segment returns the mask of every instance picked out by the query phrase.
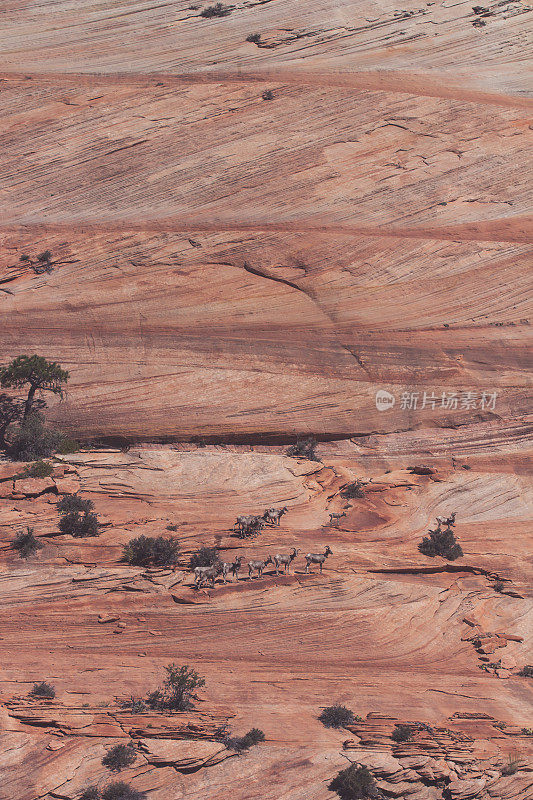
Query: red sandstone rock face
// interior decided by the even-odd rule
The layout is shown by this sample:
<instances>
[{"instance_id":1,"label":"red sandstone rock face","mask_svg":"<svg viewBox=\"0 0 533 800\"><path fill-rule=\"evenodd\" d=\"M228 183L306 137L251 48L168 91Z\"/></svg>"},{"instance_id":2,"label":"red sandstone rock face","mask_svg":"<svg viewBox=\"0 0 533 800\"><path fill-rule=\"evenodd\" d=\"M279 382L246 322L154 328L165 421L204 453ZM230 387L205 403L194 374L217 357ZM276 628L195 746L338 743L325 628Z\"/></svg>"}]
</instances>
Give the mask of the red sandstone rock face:
<instances>
[{"instance_id":1,"label":"red sandstone rock face","mask_svg":"<svg viewBox=\"0 0 533 800\"><path fill-rule=\"evenodd\" d=\"M78 540L59 535L53 494L6 501L0 515L3 546L20 526L31 523L46 547L26 563L2 548L4 746L13 750L5 791L22 800L60 796L75 800L84 786L110 779L100 762L107 746L133 737L139 760L122 775L153 798L216 798L224 785L238 797L327 798L326 784L349 758L369 764L386 796L441 800L444 780L454 799L528 798L532 786L530 720L530 687L517 671L532 660L530 566L523 556L527 549L528 485L517 469L494 471L493 456L477 456L477 468L467 471L445 459L431 459L433 475L414 475L409 469L375 470L370 450L321 445L321 463L286 458L276 447L132 448L129 452L95 451L62 458L77 473L83 495L92 498L104 527L98 539ZM288 575L276 576L270 567L262 579L217 582L215 589L194 590L187 564L190 553L202 544L218 545L226 561L240 553L250 558L300 547L302 553L321 550L327 542L333 551L322 574L306 574L301 553ZM144 695L160 683L164 665L172 661L192 664L208 680L194 715L125 714L119 702ZM121 545L138 534L177 536L182 555L177 570L148 570L120 564ZM465 555L452 564L420 555L416 546L435 516L457 511L456 533ZM271 505L290 507L279 528L269 527L253 542L233 537L231 527L237 513L250 513ZM214 739L223 728L242 733L254 725L264 730L268 741L245 756L234 757ZM322 707L338 701L364 717L347 731L327 731L316 719ZM53 703L24 699L32 683L41 679L52 681L58 693ZM357 477L366 480L365 498L345 501L339 488ZM389 737L396 721L413 723L414 740L397 746ZM394 462L402 445L415 453L423 438L419 432L409 445L405 434L389 444ZM499 771L509 758L518 761L516 774L506 777ZM347 515L331 527L328 514L344 508ZM502 594L493 590L496 577L505 582ZM170 522L179 525L176 532L165 531ZM433 433L425 439L426 455Z\"/></svg>"},{"instance_id":2,"label":"red sandstone rock face","mask_svg":"<svg viewBox=\"0 0 533 800\"><path fill-rule=\"evenodd\" d=\"M147 441L201 437L232 441L285 440L298 432L343 440L319 445L316 463L287 457L280 447L149 445L124 451L94 449L60 459L50 479L18 478L25 465L0 463L0 800L77 800L85 787L112 779L100 761L111 744L134 742L137 762L119 776L156 800L335 800L327 785L348 759L368 764L385 798L419 800L528 800L533 796L531 680L517 673L532 662L530 339L528 161L529 106L522 64L529 7L521 1L474 9L467 3L396 6L320 0L237 3L224 18L204 19L191 3L12 2L4 10L0 110L4 121L0 229L0 361L31 351L57 360L72 373L65 399L46 410L49 419L83 440L105 437ZM195 590L188 558L201 545L217 546L226 561L301 550L288 575L266 574ZM129 714L121 704L157 688L170 661L192 664L207 681L193 712ZM123 545L137 535L174 535L182 547L176 570L144 569L120 563ZM59 534L56 501L61 494L78 492L94 501L101 525L99 538L81 540ZM455 512L464 557L452 563L423 556L416 547L437 516ZM476 408L400 408L403 391L441 394L476 391ZM232 533L235 516L287 505L289 513L251 542ZM327 730L316 720L323 706L343 702L362 718L345 730ZM239 735L257 725L267 741L240 757L220 744L225 730ZM21 562L9 542L28 525L44 545L36 556ZM37 274L19 256L51 250L53 272ZM327 543L333 551L322 572L305 573L304 553L322 551ZM54 701L29 700L28 690L41 679L55 684ZM396 721L410 724L414 738L400 745L390 739ZM395 393L395 407L379 412L374 400L379 388ZM340 489L360 478L365 497L347 501ZM498 392L495 409L478 407L482 391Z\"/></svg>"}]
</instances>

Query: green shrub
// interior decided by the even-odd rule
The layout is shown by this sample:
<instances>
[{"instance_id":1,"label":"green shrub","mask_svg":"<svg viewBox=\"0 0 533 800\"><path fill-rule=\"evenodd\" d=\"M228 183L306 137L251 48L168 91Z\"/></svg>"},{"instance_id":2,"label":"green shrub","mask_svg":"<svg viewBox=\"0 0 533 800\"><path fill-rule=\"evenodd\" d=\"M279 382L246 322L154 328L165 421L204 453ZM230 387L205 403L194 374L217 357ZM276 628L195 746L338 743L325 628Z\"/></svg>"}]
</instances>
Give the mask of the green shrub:
<instances>
[{"instance_id":1,"label":"green shrub","mask_svg":"<svg viewBox=\"0 0 533 800\"><path fill-rule=\"evenodd\" d=\"M304 458L314 461L318 461L315 451L318 443L314 437L309 437L302 439L298 439L296 443L292 445L287 449L286 454L291 457Z\"/></svg>"},{"instance_id":2,"label":"green shrub","mask_svg":"<svg viewBox=\"0 0 533 800\"><path fill-rule=\"evenodd\" d=\"M38 550L43 548L43 546L39 540L34 536L34 529L27 526L26 532L19 532L11 544L11 547L18 552L20 557L25 559L31 556Z\"/></svg>"},{"instance_id":3,"label":"green shrub","mask_svg":"<svg viewBox=\"0 0 533 800\"><path fill-rule=\"evenodd\" d=\"M180 666L173 663L164 668L167 674L163 688L152 692L147 699L147 704L152 708L158 710L185 711L193 707L192 700L197 700L196 689L205 686L205 679L200 676L191 668L186 665Z\"/></svg>"},{"instance_id":4,"label":"green shrub","mask_svg":"<svg viewBox=\"0 0 533 800\"><path fill-rule=\"evenodd\" d=\"M80 445L78 441L69 436L64 434L60 434L60 440L56 450L56 453L63 455L71 454L79 452L80 448Z\"/></svg>"},{"instance_id":5,"label":"green shrub","mask_svg":"<svg viewBox=\"0 0 533 800\"><path fill-rule=\"evenodd\" d=\"M29 694L32 697L44 699L51 699L55 698L55 688L50 684L46 682L42 682L38 683L35 683Z\"/></svg>"},{"instance_id":6,"label":"green shrub","mask_svg":"<svg viewBox=\"0 0 533 800\"><path fill-rule=\"evenodd\" d=\"M86 788L79 797L79 800L100 800L101 796L100 792L96 786L93 785Z\"/></svg>"},{"instance_id":7,"label":"green shrub","mask_svg":"<svg viewBox=\"0 0 533 800\"><path fill-rule=\"evenodd\" d=\"M45 426L44 416L39 412L33 411L28 414L26 421L17 426L10 438L8 453L11 458L16 461L34 461L51 456L57 449L61 440L61 435Z\"/></svg>"},{"instance_id":8,"label":"green shrub","mask_svg":"<svg viewBox=\"0 0 533 800\"><path fill-rule=\"evenodd\" d=\"M209 566L213 566L219 563L220 560L217 548L203 547L191 555L189 565L191 570L193 570L197 567Z\"/></svg>"},{"instance_id":9,"label":"green shrub","mask_svg":"<svg viewBox=\"0 0 533 800\"><path fill-rule=\"evenodd\" d=\"M71 495L63 495L56 505L56 507L60 515L65 515L70 513L79 512L88 513L92 511L94 507L92 500L82 498L77 494L73 494Z\"/></svg>"},{"instance_id":10,"label":"green shrub","mask_svg":"<svg viewBox=\"0 0 533 800\"><path fill-rule=\"evenodd\" d=\"M173 566L177 563L179 556L179 543L175 540L171 538L159 537L147 537L143 535L130 540L128 544L123 546L123 553L122 560L132 565L141 566L145 566L166 567Z\"/></svg>"},{"instance_id":11,"label":"green shrub","mask_svg":"<svg viewBox=\"0 0 533 800\"><path fill-rule=\"evenodd\" d=\"M355 482L348 484L342 488L340 492L340 496L345 499L356 499L364 498L364 493L361 482L356 481Z\"/></svg>"},{"instance_id":12,"label":"green shrub","mask_svg":"<svg viewBox=\"0 0 533 800\"><path fill-rule=\"evenodd\" d=\"M217 2L215 5L207 7L200 12L200 16L204 18L223 17L227 16L231 13L232 7L224 6L221 2Z\"/></svg>"},{"instance_id":13,"label":"green shrub","mask_svg":"<svg viewBox=\"0 0 533 800\"><path fill-rule=\"evenodd\" d=\"M408 741L412 738L412 730L410 726L405 724L396 724L395 728L392 733L391 737L395 742L400 743Z\"/></svg>"},{"instance_id":14,"label":"green shrub","mask_svg":"<svg viewBox=\"0 0 533 800\"><path fill-rule=\"evenodd\" d=\"M510 755L509 755L508 759L508 763L504 765L501 769L501 776L507 776L514 775L518 771L519 767L519 759Z\"/></svg>"},{"instance_id":15,"label":"green shrub","mask_svg":"<svg viewBox=\"0 0 533 800\"><path fill-rule=\"evenodd\" d=\"M518 675L524 677L533 678L533 665L526 665L519 671Z\"/></svg>"},{"instance_id":16,"label":"green shrub","mask_svg":"<svg viewBox=\"0 0 533 800\"><path fill-rule=\"evenodd\" d=\"M110 748L102 760L102 764L112 771L120 771L132 765L136 760L136 753L133 746L130 742L129 744L118 744Z\"/></svg>"},{"instance_id":17,"label":"green shrub","mask_svg":"<svg viewBox=\"0 0 533 800\"><path fill-rule=\"evenodd\" d=\"M147 709L145 702L141 699L136 699L132 696L131 698L120 703L121 708L128 711L132 713L144 713Z\"/></svg>"},{"instance_id":18,"label":"green shrub","mask_svg":"<svg viewBox=\"0 0 533 800\"><path fill-rule=\"evenodd\" d=\"M102 800L146 800L146 794L136 790L128 784L121 782L113 782L104 789L101 796Z\"/></svg>"},{"instance_id":19,"label":"green shrub","mask_svg":"<svg viewBox=\"0 0 533 800\"><path fill-rule=\"evenodd\" d=\"M425 555L431 557L439 556L452 561L463 556L463 551L456 539L452 529L449 527L444 530L437 529L428 531L430 537L424 537L418 546L419 551Z\"/></svg>"},{"instance_id":20,"label":"green shrub","mask_svg":"<svg viewBox=\"0 0 533 800\"><path fill-rule=\"evenodd\" d=\"M339 705L335 705L333 706L324 708L324 709L318 718L325 727L334 728L341 728L354 722L355 718L353 712L345 706Z\"/></svg>"},{"instance_id":21,"label":"green shrub","mask_svg":"<svg viewBox=\"0 0 533 800\"><path fill-rule=\"evenodd\" d=\"M62 516L59 522L59 528L61 533L70 535L76 538L85 538L96 537L99 535L98 520L97 515L93 513L81 513L76 511Z\"/></svg>"},{"instance_id":22,"label":"green shrub","mask_svg":"<svg viewBox=\"0 0 533 800\"><path fill-rule=\"evenodd\" d=\"M253 728L241 737L229 737L224 740L225 745L229 749L239 752L247 750L261 742L265 741L265 735L263 731L257 728Z\"/></svg>"},{"instance_id":23,"label":"green shrub","mask_svg":"<svg viewBox=\"0 0 533 800\"><path fill-rule=\"evenodd\" d=\"M32 463L24 468L24 474L22 477L42 478L49 477L53 474L54 468L51 463L40 460ZM20 476L14 476L17 478Z\"/></svg>"},{"instance_id":24,"label":"green shrub","mask_svg":"<svg viewBox=\"0 0 533 800\"><path fill-rule=\"evenodd\" d=\"M360 765L352 764L345 769L340 771L337 775L331 782L328 787L332 791L336 792L342 800L364 800L377 796L377 785L366 765Z\"/></svg>"},{"instance_id":25,"label":"green shrub","mask_svg":"<svg viewBox=\"0 0 533 800\"><path fill-rule=\"evenodd\" d=\"M72 495L64 495L58 502L56 506L60 515L59 528L63 534L67 534L77 538L84 538L99 536L98 519L96 514L92 512L94 506L91 500L81 498L78 494Z\"/></svg>"}]
</instances>

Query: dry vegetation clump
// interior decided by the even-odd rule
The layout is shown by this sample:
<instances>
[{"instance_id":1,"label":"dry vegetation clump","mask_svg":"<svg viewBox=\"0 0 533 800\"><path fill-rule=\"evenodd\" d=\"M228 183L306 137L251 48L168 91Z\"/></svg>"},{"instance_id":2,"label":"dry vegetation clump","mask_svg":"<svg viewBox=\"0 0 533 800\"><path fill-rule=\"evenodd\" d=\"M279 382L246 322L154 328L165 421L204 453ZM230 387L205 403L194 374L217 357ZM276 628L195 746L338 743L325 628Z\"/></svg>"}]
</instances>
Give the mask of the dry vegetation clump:
<instances>
[{"instance_id":1,"label":"dry vegetation clump","mask_svg":"<svg viewBox=\"0 0 533 800\"><path fill-rule=\"evenodd\" d=\"M167 675L162 689L158 689L148 695L146 702L149 707L156 710L184 711L193 708L192 700L198 700L195 690L205 686L205 679L194 670L186 665L179 666L173 663L165 667Z\"/></svg>"},{"instance_id":2,"label":"dry vegetation clump","mask_svg":"<svg viewBox=\"0 0 533 800\"><path fill-rule=\"evenodd\" d=\"M253 728L241 737L227 737L224 741L225 746L229 749L239 752L245 751L265 740L265 735L263 731L257 728Z\"/></svg>"},{"instance_id":3,"label":"dry vegetation clump","mask_svg":"<svg viewBox=\"0 0 533 800\"><path fill-rule=\"evenodd\" d=\"M44 548L39 540L35 537L33 528L27 526L26 532L19 532L11 544L12 549L16 550L21 558L26 559L37 552L37 550Z\"/></svg>"},{"instance_id":4,"label":"dry vegetation clump","mask_svg":"<svg viewBox=\"0 0 533 800\"><path fill-rule=\"evenodd\" d=\"M356 718L353 712L348 708L342 705L337 704L324 709L318 718L326 728L341 728L354 722Z\"/></svg>"},{"instance_id":5,"label":"dry vegetation clump","mask_svg":"<svg viewBox=\"0 0 533 800\"><path fill-rule=\"evenodd\" d=\"M341 800L366 800L379 797L377 785L372 775L366 765L358 765L354 763L345 769L340 771L328 786L329 790L337 793Z\"/></svg>"},{"instance_id":6,"label":"dry vegetation clump","mask_svg":"<svg viewBox=\"0 0 533 800\"><path fill-rule=\"evenodd\" d=\"M44 682L35 683L30 691L29 695L34 698L43 699L54 699L56 694L53 685L43 681Z\"/></svg>"},{"instance_id":7,"label":"dry vegetation clump","mask_svg":"<svg viewBox=\"0 0 533 800\"><path fill-rule=\"evenodd\" d=\"M179 544L175 539L163 537L149 537L142 535L129 541L128 544L123 546L123 552L122 561L136 566L169 567L175 566L179 558Z\"/></svg>"},{"instance_id":8,"label":"dry vegetation clump","mask_svg":"<svg viewBox=\"0 0 533 800\"><path fill-rule=\"evenodd\" d=\"M127 744L118 744L110 748L102 760L102 764L112 771L116 772L131 766L136 760L136 754L132 743Z\"/></svg>"}]
</instances>

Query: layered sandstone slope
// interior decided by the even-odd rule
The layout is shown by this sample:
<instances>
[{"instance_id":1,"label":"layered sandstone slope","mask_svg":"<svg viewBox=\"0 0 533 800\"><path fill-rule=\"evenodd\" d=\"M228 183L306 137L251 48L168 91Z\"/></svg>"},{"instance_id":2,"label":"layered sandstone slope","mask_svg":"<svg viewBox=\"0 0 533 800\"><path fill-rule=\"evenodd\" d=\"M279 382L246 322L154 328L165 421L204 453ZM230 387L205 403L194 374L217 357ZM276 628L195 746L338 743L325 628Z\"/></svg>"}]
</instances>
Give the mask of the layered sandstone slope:
<instances>
[{"instance_id":1,"label":"layered sandstone slope","mask_svg":"<svg viewBox=\"0 0 533 800\"><path fill-rule=\"evenodd\" d=\"M386 797L526 800L533 785L531 728L531 682L517 673L532 660L531 562L526 559L531 506L530 489L519 468L529 453L508 457L505 443L486 456L479 448L470 471L449 458L433 459L434 474L418 476L397 461L405 435L384 437L394 455L381 466L364 446L321 445L321 462L295 460L274 447L133 448L127 453L105 450L65 457L52 478L31 483L17 478L17 467L2 468L1 538L3 617L1 649L3 746L10 754L0 796L25 800L64 798L75 800L84 786L110 779L100 762L107 746L132 737L138 753L136 765L121 775L153 800L219 798L222 786L237 799L329 800L326 784L349 758L370 764ZM214 590L194 590L187 564L190 553L202 544L217 544L225 560L241 553L250 558L301 548L290 574L276 576L269 566L264 577L215 584ZM193 664L208 681L195 713L172 715L126 713L119 702L155 689L168 662ZM132 536L164 534L171 522L182 551L178 570L149 570L120 564L122 547ZM93 500L103 526L98 539L78 540L58 534L57 491L78 491ZM435 517L457 511L456 533L465 555L453 563L424 557L416 546ZM254 541L239 540L230 531L236 515L272 505L290 508L279 528L268 528ZM241 733L254 725L264 730L268 741L247 756L236 757L216 739L223 729ZM316 720L322 706L342 701L364 718L347 731L328 731ZM45 549L24 563L8 548L10 538L27 523L33 526ZM322 574L306 574L302 553L321 550L327 542L333 551ZM53 682L58 694L53 702L28 700L27 693L34 680ZM396 746L389 737L397 720L414 724L414 741ZM363 499L343 500L340 487L357 477L367 481ZM411 435L411 449L431 447L431 436ZM509 758L517 762L515 774L507 777L500 771ZM343 511L346 515L332 527L328 514Z\"/></svg>"},{"instance_id":2,"label":"layered sandstone slope","mask_svg":"<svg viewBox=\"0 0 533 800\"><path fill-rule=\"evenodd\" d=\"M341 436L440 424L445 426L501 418L515 424L530 408L528 252L523 244L321 234L209 232L190 229L181 234L143 231L86 232L82 229L4 231L3 250L6 266L0 294L4 359L22 352L38 352L59 361L71 374L66 399L48 411L51 418L78 436L168 437L290 435L296 432ZM53 273L36 275L29 266L16 263L21 254L35 255L47 247L56 259ZM375 393L381 387L396 395L396 407L383 413L376 410ZM405 391L418 393L417 409L402 408L401 397ZM497 394L496 403L482 403L482 393ZM447 406L442 393L458 392ZM475 392L473 403L464 402L465 392Z\"/></svg>"},{"instance_id":3,"label":"layered sandstone slope","mask_svg":"<svg viewBox=\"0 0 533 800\"><path fill-rule=\"evenodd\" d=\"M528 110L520 65L527 6L517 1L475 11L460 4L397 9L318 1L303 4L276 2L235 4L227 17L201 18L202 6L155 4L40 4L31 8L13 3L7 11L9 35L0 40L5 55L0 104L4 116L0 283L3 358L31 350L59 360L71 373L68 397L50 416L79 436L122 436L127 438L288 436L297 432L336 436L503 418L511 423L527 409L527 343L531 314L528 292ZM438 401L413 414L399 407L405 390L442 397L443 390L498 391L496 408L445 408ZM53 272L38 275L19 257L45 251L51 251ZM386 414L377 413L373 396L381 385L397 395L397 406ZM261 34L259 43L244 41L254 31Z\"/></svg>"},{"instance_id":4,"label":"layered sandstone slope","mask_svg":"<svg viewBox=\"0 0 533 800\"><path fill-rule=\"evenodd\" d=\"M223 4L225 17L204 18L201 13L214 3L158 0L149 4L136 0L113 0L103 5L95 0L57 3L47 0L29 6L19 0L11 0L5 14L6 24L0 41L5 69L29 72L131 72L203 74L213 71L239 76L243 73L285 72L299 81L320 75L347 79L348 85L368 81L375 87L392 78L396 87L423 86L425 91L446 92L453 88L520 95L527 92L527 77L518 67L526 60L530 43L527 28L531 6L523 0L506 0L473 7L467 2L422 3L409 0L400 9L391 1L374 3L367 0L308 0L305 4L287 0L249 0ZM255 33L257 41L245 41Z\"/></svg>"}]
</instances>

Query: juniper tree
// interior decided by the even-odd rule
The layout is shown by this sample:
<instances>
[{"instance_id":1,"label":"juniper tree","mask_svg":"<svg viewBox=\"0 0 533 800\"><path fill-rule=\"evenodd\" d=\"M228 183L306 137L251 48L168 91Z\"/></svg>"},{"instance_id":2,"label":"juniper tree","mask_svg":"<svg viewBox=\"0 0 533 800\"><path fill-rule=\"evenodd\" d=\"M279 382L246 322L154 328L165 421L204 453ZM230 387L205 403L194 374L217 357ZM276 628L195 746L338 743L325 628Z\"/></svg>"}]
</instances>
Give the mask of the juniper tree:
<instances>
[{"instance_id":1,"label":"juniper tree","mask_svg":"<svg viewBox=\"0 0 533 800\"><path fill-rule=\"evenodd\" d=\"M20 388L28 386L28 392L24 407L22 422L23 426L32 409L36 391L43 392L47 391L56 394L62 395L63 386L67 381L69 377L68 371L63 370L58 363L49 361L42 356L34 355L30 356L20 355L13 359L10 364L0 370L0 385L5 388Z\"/></svg>"}]
</instances>

